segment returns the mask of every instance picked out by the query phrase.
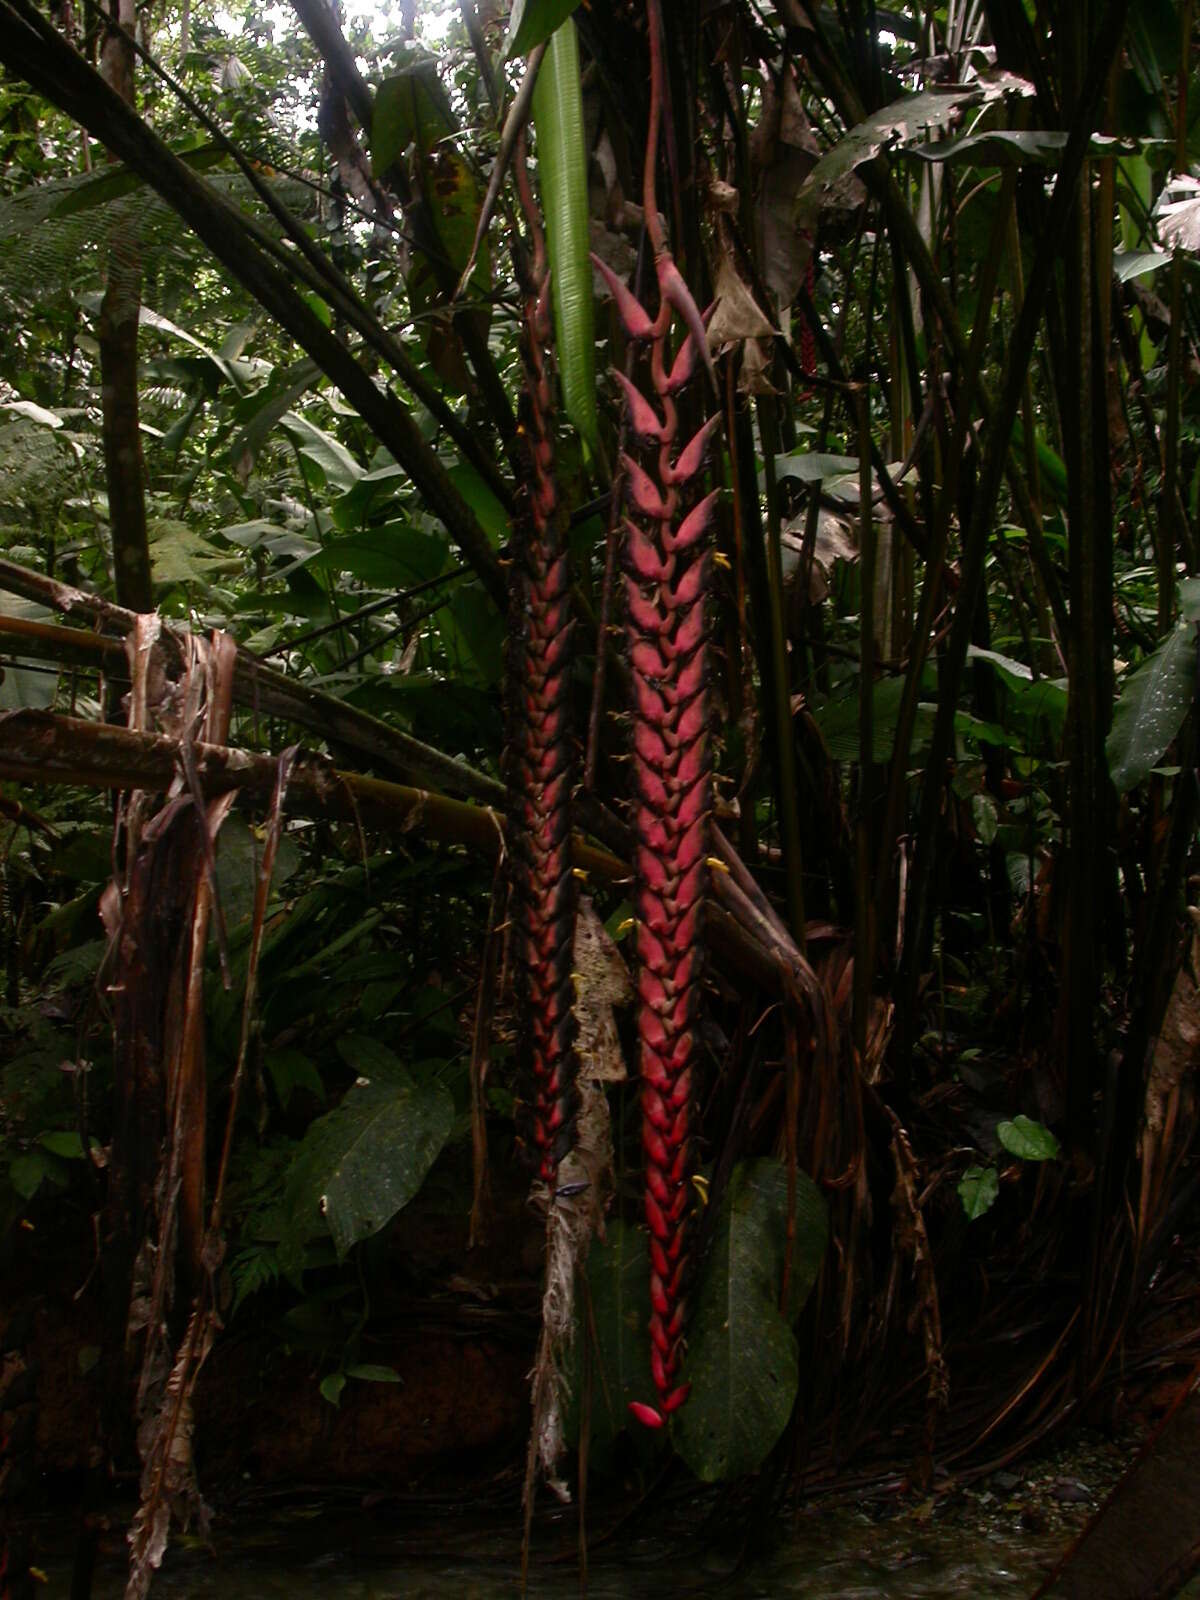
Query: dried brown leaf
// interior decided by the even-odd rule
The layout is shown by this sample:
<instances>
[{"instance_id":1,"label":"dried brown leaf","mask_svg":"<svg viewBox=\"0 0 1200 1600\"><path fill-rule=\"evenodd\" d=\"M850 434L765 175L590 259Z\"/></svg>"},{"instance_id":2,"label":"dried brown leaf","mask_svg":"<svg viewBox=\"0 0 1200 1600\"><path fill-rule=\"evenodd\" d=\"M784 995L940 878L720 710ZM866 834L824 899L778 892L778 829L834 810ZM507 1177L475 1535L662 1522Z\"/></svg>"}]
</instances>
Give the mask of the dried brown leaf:
<instances>
[{"instance_id":1,"label":"dried brown leaf","mask_svg":"<svg viewBox=\"0 0 1200 1600\"><path fill-rule=\"evenodd\" d=\"M773 337L774 330L738 273L728 254L723 254L717 267L715 305L708 327L708 344L714 354L725 351L741 340Z\"/></svg>"},{"instance_id":2,"label":"dried brown leaf","mask_svg":"<svg viewBox=\"0 0 1200 1600\"><path fill-rule=\"evenodd\" d=\"M579 1027L577 1046L581 1077L606 1082L623 1081L628 1075L616 1027L614 1007L630 1003L633 997L632 981L619 950L595 912L589 899L582 896L576 926L573 961L576 978L575 1013Z\"/></svg>"}]
</instances>

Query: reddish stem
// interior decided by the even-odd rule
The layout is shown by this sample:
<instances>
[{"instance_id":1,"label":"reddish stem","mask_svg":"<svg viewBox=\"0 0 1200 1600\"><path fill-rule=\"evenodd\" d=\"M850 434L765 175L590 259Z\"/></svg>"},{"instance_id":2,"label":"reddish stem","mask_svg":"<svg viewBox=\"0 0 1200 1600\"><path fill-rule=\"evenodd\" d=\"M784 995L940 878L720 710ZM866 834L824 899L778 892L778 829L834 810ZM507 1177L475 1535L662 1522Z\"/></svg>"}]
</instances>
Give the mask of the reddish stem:
<instances>
[{"instance_id":1,"label":"reddish stem","mask_svg":"<svg viewBox=\"0 0 1200 1600\"><path fill-rule=\"evenodd\" d=\"M522 359L525 377L520 408L520 436L526 463L512 545L506 757L509 794L509 842L513 863L513 943L519 1032L534 1090L525 1122L526 1143L539 1177L553 1190L559 1163L571 1144L576 1103L576 1064L572 969L577 890L572 868L570 799L576 777L569 704L571 649L570 587L566 536L555 472L553 376L547 350L550 335L549 282L544 237L529 183L521 144L513 167L533 246L532 266L517 265L523 293Z\"/></svg>"}]
</instances>

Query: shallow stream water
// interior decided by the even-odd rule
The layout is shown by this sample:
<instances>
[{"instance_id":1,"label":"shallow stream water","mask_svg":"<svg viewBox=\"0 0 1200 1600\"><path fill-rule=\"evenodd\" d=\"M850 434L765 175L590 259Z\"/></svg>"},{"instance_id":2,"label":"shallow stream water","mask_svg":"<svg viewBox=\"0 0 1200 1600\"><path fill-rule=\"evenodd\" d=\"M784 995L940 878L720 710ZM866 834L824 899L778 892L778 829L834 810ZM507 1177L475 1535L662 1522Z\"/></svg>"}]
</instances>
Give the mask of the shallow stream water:
<instances>
[{"instance_id":1,"label":"shallow stream water","mask_svg":"<svg viewBox=\"0 0 1200 1600\"><path fill-rule=\"evenodd\" d=\"M1078 1441L1065 1450L961 1489L948 1488L930 1499L846 1506L814 1505L782 1521L771 1549L740 1564L699 1535L683 1541L648 1535L608 1540L591 1552L588 1591L591 1600L663 1600L675 1596L725 1600L802 1597L806 1600L976 1600L1029 1595L1115 1481L1130 1449L1099 1439ZM393 1523L384 1507L355 1515L317 1502L216 1518L211 1549L176 1538L151 1592L153 1600L494 1600L519 1593L519 1524L493 1511L422 1524L408 1511ZM552 1565L542 1554L531 1569L527 1591L532 1600L577 1600L579 1573L569 1558ZM48 1525L42 1525L37 1560L49 1580L40 1592L49 1600L68 1600L69 1552L55 1557ZM125 1585L119 1533L107 1541L94 1592L95 1600L119 1600Z\"/></svg>"}]
</instances>

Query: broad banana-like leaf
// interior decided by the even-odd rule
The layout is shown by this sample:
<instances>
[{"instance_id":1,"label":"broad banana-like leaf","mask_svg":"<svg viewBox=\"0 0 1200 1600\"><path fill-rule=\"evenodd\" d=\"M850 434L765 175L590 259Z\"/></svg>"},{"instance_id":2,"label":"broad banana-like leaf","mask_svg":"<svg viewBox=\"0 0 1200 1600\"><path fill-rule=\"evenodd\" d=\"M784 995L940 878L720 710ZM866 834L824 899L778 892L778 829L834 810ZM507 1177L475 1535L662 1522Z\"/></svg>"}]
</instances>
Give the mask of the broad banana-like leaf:
<instances>
[{"instance_id":1,"label":"broad banana-like leaf","mask_svg":"<svg viewBox=\"0 0 1200 1600\"><path fill-rule=\"evenodd\" d=\"M594 363L594 316L588 216L586 154L577 35L570 17L551 35L534 90L533 115L536 130L541 200L546 222L558 364L565 410L587 446L594 450L598 439Z\"/></svg>"},{"instance_id":2,"label":"broad banana-like leaf","mask_svg":"<svg viewBox=\"0 0 1200 1600\"><path fill-rule=\"evenodd\" d=\"M689 1334L685 1372L692 1385L692 1399L672 1418L672 1439L678 1453L701 1480L711 1482L740 1476L759 1468L786 1426L798 1390L798 1348L792 1326L818 1275L828 1239L827 1211L819 1189L805 1173L797 1173L795 1232L788 1304L780 1308L788 1216L788 1178L783 1163L762 1157L736 1166L725 1196L711 1254L696 1296L694 1318Z\"/></svg>"}]
</instances>

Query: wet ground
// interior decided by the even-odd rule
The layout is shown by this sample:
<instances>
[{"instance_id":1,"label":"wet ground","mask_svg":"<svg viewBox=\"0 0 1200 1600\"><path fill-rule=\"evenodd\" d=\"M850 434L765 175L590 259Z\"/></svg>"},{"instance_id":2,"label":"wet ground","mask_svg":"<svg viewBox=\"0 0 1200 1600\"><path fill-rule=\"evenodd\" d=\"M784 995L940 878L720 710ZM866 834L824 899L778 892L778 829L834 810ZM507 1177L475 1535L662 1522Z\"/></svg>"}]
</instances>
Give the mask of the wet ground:
<instances>
[{"instance_id":1,"label":"wet ground","mask_svg":"<svg viewBox=\"0 0 1200 1600\"><path fill-rule=\"evenodd\" d=\"M659 1530L609 1539L591 1553L588 1593L594 1600L662 1600L673 1595L740 1600L801 1596L808 1600L939 1600L944 1597L1028 1596L1116 1481L1136 1442L1084 1436L1053 1453L959 1489L946 1485L926 1499L874 1500L857 1505L816 1504L778 1522L773 1547L738 1563L726 1549L707 1547L701 1531L668 1546ZM175 1539L151 1595L178 1600L434 1600L496 1600L519 1591L519 1527L512 1512L487 1511L422 1522L410 1508L392 1514L385 1505L359 1511L315 1499L286 1506L249 1507L215 1518L211 1549L189 1539ZM543 1550L530 1571L528 1593L535 1600L575 1600L580 1591L578 1571L568 1556L552 1565ZM68 1600L70 1560L62 1529L42 1524L38 1560L46 1573L45 1600ZM125 1584L118 1529L106 1542L95 1591L96 1600L119 1600ZM556 1529L543 1527L539 1544L553 1545ZM592 1528L604 1527L603 1513L596 1511Z\"/></svg>"}]
</instances>

